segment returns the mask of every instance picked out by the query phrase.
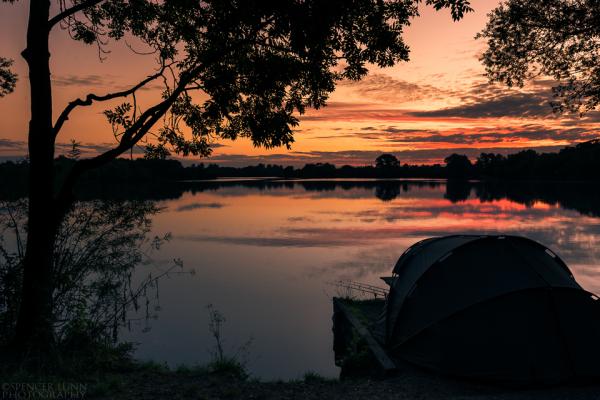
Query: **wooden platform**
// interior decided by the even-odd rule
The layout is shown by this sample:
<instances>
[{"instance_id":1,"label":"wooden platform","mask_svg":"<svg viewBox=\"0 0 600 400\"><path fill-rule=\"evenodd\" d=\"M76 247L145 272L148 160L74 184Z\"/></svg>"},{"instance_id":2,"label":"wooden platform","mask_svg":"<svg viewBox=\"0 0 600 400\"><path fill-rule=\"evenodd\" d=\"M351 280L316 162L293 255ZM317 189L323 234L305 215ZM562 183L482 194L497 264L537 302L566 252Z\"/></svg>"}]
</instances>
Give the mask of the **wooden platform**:
<instances>
[{"instance_id":1,"label":"wooden platform","mask_svg":"<svg viewBox=\"0 0 600 400\"><path fill-rule=\"evenodd\" d=\"M344 373L344 367L349 375L356 375L353 371L360 369L369 369L370 357L377 365L379 372L387 376L397 370L396 364L387 354L385 350L375 338L369 329L369 325L375 321L383 307L385 301L378 299L361 301L333 298L334 310L334 350L336 354L336 364L342 368L342 377Z\"/></svg>"}]
</instances>

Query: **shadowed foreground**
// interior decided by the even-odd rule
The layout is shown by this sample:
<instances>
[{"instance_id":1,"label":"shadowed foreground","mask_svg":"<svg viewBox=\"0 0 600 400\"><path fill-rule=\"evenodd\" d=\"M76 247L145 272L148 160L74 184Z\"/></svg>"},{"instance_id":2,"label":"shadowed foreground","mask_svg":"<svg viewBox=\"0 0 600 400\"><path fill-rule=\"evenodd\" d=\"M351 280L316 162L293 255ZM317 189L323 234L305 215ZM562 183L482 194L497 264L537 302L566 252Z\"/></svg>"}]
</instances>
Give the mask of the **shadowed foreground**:
<instances>
[{"instance_id":1,"label":"shadowed foreground","mask_svg":"<svg viewBox=\"0 0 600 400\"><path fill-rule=\"evenodd\" d=\"M120 383L101 396L93 396L94 398L111 399L203 399L368 399L513 399L599 399L600 385L588 386L571 386L524 390L487 386L475 383L458 381L433 375L420 371L412 370L403 372L399 376L382 380L353 380L337 381L308 376L305 380L285 382L261 382L202 372L196 373L180 373L160 371L151 371L130 373L119 377Z\"/></svg>"}]
</instances>

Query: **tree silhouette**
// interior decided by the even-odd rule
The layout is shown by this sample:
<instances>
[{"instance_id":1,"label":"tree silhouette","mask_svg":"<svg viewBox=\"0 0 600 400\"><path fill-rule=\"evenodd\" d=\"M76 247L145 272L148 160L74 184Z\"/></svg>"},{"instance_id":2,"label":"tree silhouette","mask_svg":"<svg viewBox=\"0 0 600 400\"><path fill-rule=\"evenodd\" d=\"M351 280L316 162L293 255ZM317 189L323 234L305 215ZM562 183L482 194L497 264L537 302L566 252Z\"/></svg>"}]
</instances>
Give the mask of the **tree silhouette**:
<instances>
[{"instance_id":1,"label":"tree silhouette","mask_svg":"<svg viewBox=\"0 0 600 400\"><path fill-rule=\"evenodd\" d=\"M502 154L486 153L481 153L477 159L475 165L476 170L484 177L493 176L499 176L503 172L503 168L504 164L506 158Z\"/></svg>"},{"instance_id":2,"label":"tree silhouette","mask_svg":"<svg viewBox=\"0 0 600 400\"><path fill-rule=\"evenodd\" d=\"M568 0L545 0L533 2L526 0L508 0L491 12L486 28L477 36L487 39L487 48L482 57L489 79L510 85L522 86L527 79L545 75L557 80L559 84L553 88L557 101L552 103L556 112L569 111L581 113L595 109L600 103L600 42L598 38L600 34L600 2L593 0L572 1Z\"/></svg>"},{"instance_id":3,"label":"tree silhouette","mask_svg":"<svg viewBox=\"0 0 600 400\"><path fill-rule=\"evenodd\" d=\"M215 0L194 1L178 0L159 2L147 0L58 0L54 2L31 0L29 4L26 49L21 53L27 63L31 106L28 147L30 160L28 227L21 302L14 347L23 353L46 354L52 347L52 298L53 286L52 255L57 229L74 200L73 187L80 176L113 160L154 135L147 147L149 154L161 157L173 152L185 155L209 155L214 140L245 137L262 147L290 146L293 141L293 128L307 107L320 108L341 79L358 80L367 73L366 63L387 67L408 59L409 50L402 37L403 30L418 13L419 0L408 1L388 0L231 1ZM53 112L50 55L50 33L58 27L64 28L74 40L96 46L103 57L110 40L137 37L157 59L156 69L128 89L105 94L92 93L68 103L55 120ZM55 141L73 113L81 108L122 98L123 104L104 112L118 142L114 147L95 157L78 159L61 182L57 184L54 169ZM152 85L163 84L163 94L160 100L143 111L137 103L135 93ZM466 0L425 0L437 9L450 8L454 20L471 10ZM10 65L2 59L3 82L9 92L14 84Z\"/></svg>"},{"instance_id":4,"label":"tree silhouette","mask_svg":"<svg viewBox=\"0 0 600 400\"><path fill-rule=\"evenodd\" d=\"M473 171L473 167L469 159L466 155L461 155L454 153L449 156L445 158L447 177L453 179L461 178L464 179L471 177Z\"/></svg>"},{"instance_id":5,"label":"tree silhouette","mask_svg":"<svg viewBox=\"0 0 600 400\"><path fill-rule=\"evenodd\" d=\"M379 156L375 159L376 164L376 168L383 169L391 169L400 167L400 161L394 155L390 154L383 154Z\"/></svg>"}]
</instances>

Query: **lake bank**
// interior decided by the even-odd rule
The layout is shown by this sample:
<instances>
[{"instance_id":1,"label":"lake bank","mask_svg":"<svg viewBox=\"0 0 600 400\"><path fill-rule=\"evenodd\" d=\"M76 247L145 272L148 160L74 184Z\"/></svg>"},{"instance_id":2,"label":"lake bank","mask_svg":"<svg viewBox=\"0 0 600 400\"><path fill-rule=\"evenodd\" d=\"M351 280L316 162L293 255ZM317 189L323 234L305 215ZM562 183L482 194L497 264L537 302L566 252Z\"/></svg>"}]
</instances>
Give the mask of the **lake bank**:
<instances>
[{"instance_id":1,"label":"lake bank","mask_svg":"<svg viewBox=\"0 0 600 400\"><path fill-rule=\"evenodd\" d=\"M181 365L175 368L157 362L141 362L126 358L98 370L67 369L58 375L56 370L51 375L33 375L15 370L0 371L0 398L45 399L51 398L113 400L157 400L161 399L178 400L227 400L231 399L248 400L338 400L360 400L365 399L394 400L454 400L472 399L477 400L597 400L600 392L600 384L596 382L563 384L550 386L528 387L502 386L479 381L459 379L440 375L409 364L403 364L393 375L385 377L379 375L368 378L329 379L313 372L306 372L300 379L284 380L260 380L250 374L234 359L221 363L212 362L201 366L191 366Z\"/></svg>"},{"instance_id":2,"label":"lake bank","mask_svg":"<svg viewBox=\"0 0 600 400\"><path fill-rule=\"evenodd\" d=\"M227 375L204 372L180 372L153 370L141 370L121 374L112 386L107 386L104 393L99 393L89 398L123 400L159 399L168 398L172 400L185 399L311 399L319 400L334 399L356 400L370 398L385 400L390 399L489 399L499 400L538 399L542 400L563 399L598 399L599 385L564 386L544 388L522 389L506 388L486 385L481 383L460 381L434 375L418 370L407 370L394 377L382 380L328 380L309 374L303 379L290 381L269 381L245 380Z\"/></svg>"}]
</instances>

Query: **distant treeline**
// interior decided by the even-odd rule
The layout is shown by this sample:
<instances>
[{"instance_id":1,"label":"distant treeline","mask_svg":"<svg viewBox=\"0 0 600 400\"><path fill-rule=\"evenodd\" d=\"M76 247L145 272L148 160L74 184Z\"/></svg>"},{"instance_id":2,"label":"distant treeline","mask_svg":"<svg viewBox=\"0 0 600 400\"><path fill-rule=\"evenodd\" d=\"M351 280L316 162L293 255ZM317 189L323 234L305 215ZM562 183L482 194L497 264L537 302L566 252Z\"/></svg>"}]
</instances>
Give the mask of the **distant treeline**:
<instances>
[{"instance_id":1,"label":"distant treeline","mask_svg":"<svg viewBox=\"0 0 600 400\"><path fill-rule=\"evenodd\" d=\"M213 164L202 164L185 167L177 160L143 159L118 159L100 168L87 172L81 181L83 185L94 183L154 182L161 181L204 180L222 177L272 177L292 179L329 178L446 178L450 179L515 180L540 179L549 180L595 180L599 179L600 163L600 140L594 140L563 148L558 153L538 153L533 150L526 150L506 156L499 154L483 153L475 160L470 160L466 155L452 154L447 157L444 165L404 165L392 154L383 154L376 159L373 166L338 166L328 163L307 164L300 168L289 166L262 164L244 167L226 167ZM0 165L0 183L5 189L22 187L27 183L28 161L16 162L8 161ZM76 160L72 158L58 157L56 163L58 176L65 176Z\"/></svg>"},{"instance_id":2,"label":"distant treeline","mask_svg":"<svg viewBox=\"0 0 600 400\"><path fill-rule=\"evenodd\" d=\"M481 178L512 179L553 179L576 180L597 180L600 176L600 139L594 140L563 148L558 153L538 153L532 150L528 150L505 156L489 153L482 153L472 166L471 174L476 177Z\"/></svg>"}]
</instances>

